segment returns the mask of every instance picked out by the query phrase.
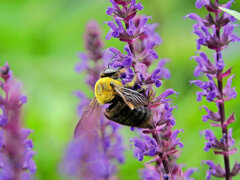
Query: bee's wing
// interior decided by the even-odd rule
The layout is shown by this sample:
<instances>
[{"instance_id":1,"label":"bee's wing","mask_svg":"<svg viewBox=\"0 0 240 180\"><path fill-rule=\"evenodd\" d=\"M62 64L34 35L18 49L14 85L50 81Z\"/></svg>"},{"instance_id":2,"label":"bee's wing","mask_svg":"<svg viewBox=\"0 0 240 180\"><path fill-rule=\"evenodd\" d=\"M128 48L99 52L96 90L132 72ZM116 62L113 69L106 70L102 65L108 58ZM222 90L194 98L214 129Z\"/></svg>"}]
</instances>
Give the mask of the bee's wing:
<instances>
[{"instance_id":1,"label":"bee's wing","mask_svg":"<svg viewBox=\"0 0 240 180\"><path fill-rule=\"evenodd\" d=\"M90 136L94 134L96 134L96 127L98 124L101 114L102 109L100 105L98 103L96 99L97 98L93 98L89 105L85 107L85 110L82 115L75 129L74 134L74 138L76 138L80 136L81 134L86 133Z\"/></svg>"},{"instance_id":2,"label":"bee's wing","mask_svg":"<svg viewBox=\"0 0 240 180\"><path fill-rule=\"evenodd\" d=\"M135 109L133 108L140 106L149 104L148 103L148 102L147 98L138 92L131 89L126 88L115 84L112 84L112 85L117 93L118 93L119 96L121 96L125 103L132 109Z\"/></svg>"}]
</instances>

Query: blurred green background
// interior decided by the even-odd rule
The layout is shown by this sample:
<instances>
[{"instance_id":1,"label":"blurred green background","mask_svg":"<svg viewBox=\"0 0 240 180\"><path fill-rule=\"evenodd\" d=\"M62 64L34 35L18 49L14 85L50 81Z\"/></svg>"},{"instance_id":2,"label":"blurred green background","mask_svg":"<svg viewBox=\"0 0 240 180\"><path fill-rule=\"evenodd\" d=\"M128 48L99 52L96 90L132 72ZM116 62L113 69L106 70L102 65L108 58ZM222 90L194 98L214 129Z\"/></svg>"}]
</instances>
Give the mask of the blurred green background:
<instances>
[{"instance_id":1,"label":"blurred green background","mask_svg":"<svg viewBox=\"0 0 240 180\"><path fill-rule=\"evenodd\" d=\"M35 145L34 149L37 153L34 159L37 164L37 179L51 180L56 179L64 179L58 169L66 146L72 137L73 131L78 119L76 112L78 100L72 93L76 90L84 90L90 97L94 95L88 92L88 88L84 83L84 74L79 75L74 72L74 66L78 61L77 52L84 51L83 35L87 21L95 19L103 26L103 39L109 29L103 22L112 19L105 14L106 9L109 4L108 0L0 0L0 61L1 67L7 59L14 74L24 85L24 91L28 98L28 102L24 108L23 116L25 120L25 126L35 131L31 136ZM179 108L173 112L176 118L176 128L183 128L184 132L180 136L185 146L178 161L186 165L185 167L196 167L200 170L193 176L197 179L204 179L206 169L206 165L201 165L202 160L211 159L222 164L223 160L221 156L214 156L212 152L204 152L203 149L205 140L199 136L199 131L210 127L207 123L202 123L201 116L206 112L198 110L200 106L208 103L204 101L200 103L196 102L196 94L197 88L189 85L189 80L194 80L193 72L196 62L188 60L195 54L196 50L195 40L196 36L192 34L192 26L194 22L189 20L183 20L183 16L191 12L195 12L204 16L207 11L196 9L194 5L195 0L173 0L169 1L151 0L142 0L144 7L143 13L152 17L151 22L156 22L160 24L157 30L163 39L163 44L156 50L161 58L170 58L171 62L167 65L172 75L171 79L164 81L164 87L160 88L159 92L166 88L172 88L181 93L177 97L173 97L173 101ZM126 164L119 167L119 177L124 180L131 179L139 179L137 171L143 167L143 162L139 162L133 158L132 153L129 149L128 139L135 135L124 127L122 131L126 140ZM233 82L239 93L240 83L240 43L232 43L228 49L224 50L223 55L227 68L233 66L233 72L237 75ZM240 118L239 104L240 96L226 104L227 116L234 110L237 118ZM234 128L233 135L236 141L236 145L240 150L240 119L230 127ZM125 44L119 42L115 39L105 42L105 48L113 46L122 49ZM231 162L240 159L240 152L231 157ZM231 8L240 11L240 2L238 1ZM203 47L204 51L211 55L211 52ZM220 131L213 128L216 133L220 136ZM240 28L238 27L236 33L240 35Z\"/></svg>"}]
</instances>

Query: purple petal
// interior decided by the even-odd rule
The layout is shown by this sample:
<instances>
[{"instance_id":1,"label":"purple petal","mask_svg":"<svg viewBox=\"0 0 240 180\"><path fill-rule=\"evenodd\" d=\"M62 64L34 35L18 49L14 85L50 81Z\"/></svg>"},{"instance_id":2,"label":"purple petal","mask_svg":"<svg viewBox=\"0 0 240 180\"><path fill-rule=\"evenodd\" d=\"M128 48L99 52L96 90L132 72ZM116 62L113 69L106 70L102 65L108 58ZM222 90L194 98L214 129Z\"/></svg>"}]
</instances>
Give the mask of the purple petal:
<instances>
[{"instance_id":1,"label":"purple petal","mask_svg":"<svg viewBox=\"0 0 240 180\"><path fill-rule=\"evenodd\" d=\"M112 15L114 11L114 9L110 7L108 7L106 13L108 15Z\"/></svg>"},{"instance_id":2,"label":"purple petal","mask_svg":"<svg viewBox=\"0 0 240 180\"><path fill-rule=\"evenodd\" d=\"M123 32L124 28L123 29L122 21L120 19L116 19L115 21L118 25L119 27L119 31L122 32Z\"/></svg>"},{"instance_id":3,"label":"purple petal","mask_svg":"<svg viewBox=\"0 0 240 180\"><path fill-rule=\"evenodd\" d=\"M132 141L134 142L134 146L142 150L145 150L145 145L143 141L137 138L134 138Z\"/></svg>"},{"instance_id":4,"label":"purple petal","mask_svg":"<svg viewBox=\"0 0 240 180\"><path fill-rule=\"evenodd\" d=\"M105 38L106 40L110 40L112 36L112 32L110 31L106 34Z\"/></svg>"},{"instance_id":5,"label":"purple petal","mask_svg":"<svg viewBox=\"0 0 240 180\"><path fill-rule=\"evenodd\" d=\"M140 29L144 29L145 26L149 18L150 18L152 17L142 16L141 15L140 24L139 22L139 27Z\"/></svg>"},{"instance_id":6,"label":"purple petal","mask_svg":"<svg viewBox=\"0 0 240 180\"><path fill-rule=\"evenodd\" d=\"M161 80L158 80L158 78L155 82L155 85L158 89L162 84Z\"/></svg>"},{"instance_id":7,"label":"purple petal","mask_svg":"<svg viewBox=\"0 0 240 180\"><path fill-rule=\"evenodd\" d=\"M152 78L150 79L154 80L159 79L161 76L160 71L161 73L161 69L155 69L152 74Z\"/></svg>"},{"instance_id":8,"label":"purple petal","mask_svg":"<svg viewBox=\"0 0 240 180\"><path fill-rule=\"evenodd\" d=\"M175 91L172 89L168 89L166 90L160 95L162 99L164 99L169 96L173 94L177 94L176 91Z\"/></svg>"},{"instance_id":9,"label":"purple petal","mask_svg":"<svg viewBox=\"0 0 240 180\"><path fill-rule=\"evenodd\" d=\"M217 61L216 65L218 70L221 71L223 70L225 65L223 60L221 59L218 61Z\"/></svg>"},{"instance_id":10,"label":"purple petal","mask_svg":"<svg viewBox=\"0 0 240 180\"><path fill-rule=\"evenodd\" d=\"M138 153L138 160L141 161L143 160L143 154L142 153Z\"/></svg>"},{"instance_id":11,"label":"purple petal","mask_svg":"<svg viewBox=\"0 0 240 180\"><path fill-rule=\"evenodd\" d=\"M108 26L113 30L117 30L117 27L115 23L111 21L107 22Z\"/></svg>"},{"instance_id":12,"label":"purple petal","mask_svg":"<svg viewBox=\"0 0 240 180\"><path fill-rule=\"evenodd\" d=\"M233 75L229 77L227 81L226 85L223 90L224 97L225 96L226 96L230 98L236 98L237 94L236 90L235 92L235 87L232 88L231 85L232 87L232 78L236 77L234 76L236 75Z\"/></svg>"},{"instance_id":13,"label":"purple petal","mask_svg":"<svg viewBox=\"0 0 240 180\"><path fill-rule=\"evenodd\" d=\"M196 93L197 97L197 101L200 102L202 100L203 92L198 92Z\"/></svg>"},{"instance_id":14,"label":"purple petal","mask_svg":"<svg viewBox=\"0 0 240 180\"><path fill-rule=\"evenodd\" d=\"M28 148L32 149L33 147L33 143L31 139L27 140L25 142L25 147Z\"/></svg>"},{"instance_id":15,"label":"purple petal","mask_svg":"<svg viewBox=\"0 0 240 180\"><path fill-rule=\"evenodd\" d=\"M141 10L143 9L143 6L140 1L139 3L135 5L135 7L136 9Z\"/></svg>"},{"instance_id":16,"label":"purple petal","mask_svg":"<svg viewBox=\"0 0 240 180\"><path fill-rule=\"evenodd\" d=\"M228 131L228 137L229 147L232 147L235 143L235 141L232 136L232 129L231 127Z\"/></svg>"},{"instance_id":17,"label":"purple petal","mask_svg":"<svg viewBox=\"0 0 240 180\"><path fill-rule=\"evenodd\" d=\"M121 62L114 62L112 66L115 68L122 67L124 67L123 63Z\"/></svg>"},{"instance_id":18,"label":"purple petal","mask_svg":"<svg viewBox=\"0 0 240 180\"><path fill-rule=\"evenodd\" d=\"M113 36L111 37L117 38L119 35L119 31L113 31L111 35Z\"/></svg>"},{"instance_id":19,"label":"purple petal","mask_svg":"<svg viewBox=\"0 0 240 180\"><path fill-rule=\"evenodd\" d=\"M5 126L7 124L8 120L8 116L4 115L0 115L0 126Z\"/></svg>"},{"instance_id":20,"label":"purple petal","mask_svg":"<svg viewBox=\"0 0 240 180\"><path fill-rule=\"evenodd\" d=\"M202 9L202 6L208 5L210 0L196 0L195 4L196 8L200 9L201 7Z\"/></svg>"},{"instance_id":21,"label":"purple petal","mask_svg":"<svg viewBox=\"0 0 240 180\"><path fill-rule=\"evenodd\" d=\"M0 150L2 148L4 141L4 133L1 129L0 131ZM1 157L0 160L1 162Z\"/></svg>"},{"instance_id":22,"label":"purple petal","mask_svg":"<svg viewBox=\"0 0 240 180\"><path fill-rule=\"evenodd\" d=\"M154 156L156 154L156 150L157 149L153 148L149 150L148 153L149 156Z\"/></svg>"},{"instance_id":23,"label":"purple petal","mask_svg":"<svg viewBox=\"0 0 240 180\"><path fill-rule=\"evenodd\" d=\"M34 131L30 129L21 129L21 135L23 140L27 139L27 137L30 136L28 135Z\"/></svg>"},{"instance_id":24,"label":"purple petal","mask_svg":"<svg viewBox=\"0 0 240 180\"><path fill-rule=\"evenodd\" d=\"M183 148L184 146L185 145L181 142L178 142L178 144L179 148Z\"/></svg>"},{"instance_id":25,"label":"purple petal","mask_svg":"<svg viewBox=\"0 0 240 180\"><path fill-rule=\"evenodd\" d=\"M204 130L200 132L200 135L204 135L206 140L211 141L215 139L215 135L214 134L211 130L207 129L208 130Z\"/></svg>"},{"instance_id":26,"label":"purple petal","mask_svg":"<svg viewBox=\"0 0 240 180\"><path fill-rule=\"evenodd\" d=\"M158 59L159 57L156 51L155 50L151 50L151 53L150 53L153 59Z\"/></svg>"},{"instance_id":27,"label":"purple petal","mask_svg":"<svg viewBox=\"0 0 240 180\"><path fill-rule=\"evenodd\" d=\"M187 170L184 172L184 178L187 180L188 180L191 175L195 172L199 170L195 168L191 168Z\"/></svg>"},{"instance_id":28,"label":"purple petal","mask_svg":"<svg viewBox=\"0 0 240 180\"><path fill-rule=\"evenodd\" d=\"M21 96L20 99L21 103L24 104L27 102L27 96Z\"/></svg>"},{"instance_id":29,"label":"purple petal","mask_svg":"<svg viewBox=\"0 0 240 180\"><path fill-rule=\"evenodd\" d=\"M78 56L81 60L81 62L77 63L75 67L75 71L79 73L83 71L84 69L85 71L88 66L88 62L89 58L88 58L87 54L83 53L78 53Z\"/></svg>"},{"instance_id":30,"label":"purple petal","mask_svg":"<svg viewBox=\"0 0 240 180\"><path fill-rule=\"evenodd\" d=\"M130 6L133 7L135 6L136 2L136 0L131 0L131 2Z\"/></svg>"},{"instance_id":31,"label":"purple petal","mask_svg":"<svg viewBox=\"0 0 240 180\"><path fill-rule=\"evenodd\" d=\"M195 67L194 74L195 77L201 76L200 75L202 71L201 68L197 67ZM192 84L191 82L190 84Z\"/></svg>"},{"instance_id":32,"label":"purple petal","mask_svg":"<svg viewBox=\"0 0 240 180\"><path fill-rule=\"evenodd\" d=\"M226 4L222 5L222 7L229 9L231 8L232 4L232 3L236 2L233 0L228 1Z\"/></svg>"},{"instance_id":33,"label":"purple petal","mask_svg":"<svg viewBox=\"0 0 240 180\"><path fill-rule=\"evenodd\" d=\"M132 56L132 53L130 49L128 44L124 47L124 51L128 53L127 54L128 56Z\"/></svg>"},{"instance_id":34,"label":"purple petal","mask_svg":"<svg viewBox=\"0 0 240 180\"><path fill-rule=\"evenodd\" d=\"M27 172L25 172L21 174L21 180L31 180L31 177L29 173Z\"/></svg>"},{"instance_id":35,"label":"purple petal","mask_svg":"<svg viewBox=\"0 0 240 180\"><path fill-rule=\"evenodd\" d=\"M176 123L174 118L170 118L172 119L169 119L171 125L174 126Z\"/></svg>"},{"instance_id":36,"label":"purple petal","mask_svg":"<svg viewBox=\"0 0 240 180\"><path fill-rule=\"evenodd\" d=\"M130 129L131 131L135 131L135 127L131 127Z\"/></svg>"},{"instance_id":37,"label":"purple petal","mask_svg":"<svg viewBox=\"0 0 240 180\"><path fill-rule=\"evenodd\" d=\"M172 132L171 139L174 140L176 139L178 134L181 132L183 132L183 129L179 130L177 130L179 129L175 130Z\"/></svg>"},{"instance_id":38,"label":"purple petal","mask_svg":"<svg viewBox=\"0 0 240 180\"><path fill-rule=\"evenodd\" d=\"M84 53L78 53L78 59L79 57L82 61L87 62L85 61L89 60L88 55Z\"/></svg>"},{"instance_id":39,"label":"purple petal","mask_svg":"<svg viewBox=\"0 0 240 180\"><path fill-rule=\"evenodd\" d=\"M212 147L210 142L206 142L208 143L205 143L204 151L208 152L210 149Z\"/></svg>"},{"instance_id":40,"label":"purple petal","mask_svg":"<svg viewBox=\"0 0 240 180\"><path fill-rule=\"evenodd\" d=\"M214 101L214 100L217 96L218 92L214 90L213 91L209 91L206 98L208 101Z\"/></svg>"},{"instance_id":41,"label":"purple petal","mask_svg":"<svg viewBox=\"0 0 240 180\"><path fill-rule=\"evenodd\" d=\"M29 162L28 167L29 171L33 174L35 173L37 168L35 162L31 159Z\"/></svg>"},{"instance_id":42,"label":"purple petal","mask_svg":"<svg viewBox=\"0 0 240 180\"><path fill-rule=\"evenodd\" d=\"M132 58L126 58L124 59L122 65L123 63L124 67L128 67L131 66L132 62Z\"/></svg>"},{"instance_id":43,"label":"purple petal","mask_svg":"<svg viewBox=\"0 0 240 180\"><path fill-rule=\"evenodd\" d=\"M213 162L214 161L208 160L202 162L208 165L210 169L215 169L216 166L215 165Z\"/></svg>"},{"instance_id":44,"label":"purple petal","mask_svg":"<svg viewBox=\"0 0 240 180\"><path fill-rule=\"evenodd\" d=\"M196 21L201 22L202 20L202 18L198 15L194 13L190 13L184 17L184 19L189 18Z\"/></svg>"}]
</instances>

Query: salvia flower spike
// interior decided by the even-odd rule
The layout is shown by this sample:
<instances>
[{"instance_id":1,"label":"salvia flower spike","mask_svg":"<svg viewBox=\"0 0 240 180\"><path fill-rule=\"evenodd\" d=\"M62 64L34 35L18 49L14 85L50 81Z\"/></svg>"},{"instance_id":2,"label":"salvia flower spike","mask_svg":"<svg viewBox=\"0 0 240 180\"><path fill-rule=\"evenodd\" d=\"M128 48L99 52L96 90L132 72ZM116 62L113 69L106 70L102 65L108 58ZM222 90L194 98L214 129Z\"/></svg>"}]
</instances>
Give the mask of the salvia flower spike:
<instances>
[{"instance_id":1,"label":"salvia flower spike","mask_svg":"<svg viewBox=\"0 0 240 180\"><path fill-rule=\"evenodd\" d=\"M124 149L122 142L122 138L119 133L119 125L106 119L103 115L102 108L100 109L102 117L89 116L88 124L82 127L80 134L75 134L75 137L69 145L66 152L61 168L67 176L88 180L96 179L117 180L116 173L117 171L116 162L120 163L124 163L124 157L123 153ZM82 61L76 65L75 70L78 72L86 71L87 75L86 83L90 86L92 91L94 90L94 85L99 78L100 72L106 68L106 63L102 61L103 43L101 39L101 30L96 21L89 21L86 27L85 38L85 43L86 53L78 53ZM75 94L80 100L78 107L78 114L81 116L86 105L90 104L90 99L81 91L76 91ZM92 118L96 118L100 121L95 124L95 120ZM94 133L94 136L90 136L89 133ZM93 62L93 66L91 66L91 61Z\"/></svg>"},{"instance_id":2,"label":"salvia flower spike","mask_svg":"<svg viewBox=\"0 0 240 180\"><path fill-rule=\"evenodd\" d=\"M0 179L28 180L34 178L34 174L36 170L36 166L34 160L33 162L33 157L35 153L32 149L33 149L33 143L31 139L27 139L32 130L28 129L24 129L22 126L21 113L22 105L27 102L27 97L21 94L20 87L21 89L21 84L17 82L14 78L10 69L7 63L2 67L0 69L0 77L1 75L0 86L2 92L3 92L0 96L0 106L1 110L0 119Z\"/></svg>"},{"instance_id":3,"label":"salvia flower spike","mask_svg":"<svg viewBox=\"0 0 240 180\"><path fill-rule=\"evenodd\" d=\"M237 94L234 87L232 87L232 81L235 75L230 75L232 68L225 69L225 63L222 54L222 50L228 47L228 45L232 42L240 41L240 39L234 32L236 25L234 24L235 18L228 14L223 12L220 8L221 7L229 9L234 1L230 0L225 4L220 4L219 0L212 1L208 0L197 0L195 4L197 8L205 7L208 12L205 18L202 18L196 14L192 13L185 16L198 22L193 26L194 32L198 37L196 41L197 45L197 50L201 50L202 45L214 51L212 61L204 52L200 51L193 58L198 64L194 72L195 77L206 76L207 81L197 80L191 81L191 84L194 84L203 90L197 93L197 100L201 101L204 96L207 101L215 103L217 107L218 111L214 112L206 106L203 106L207 113L207 114L203 116L203 121L205 122L209 121L211 126L220 128L222 132L222 138L217 138L211 130L203 130L200 134L204 136L207 141L203 150L208 151L213 148L214 154L223 156L224 162L224 167L218 164L217 165L213 162L209 160L203 162L207 164L209 167L206 178L209 179L213 176L229 180L240 172L240 167L238 162L235 163L234 167L230 167L230 155L238 152L234 146L234 140L232 136L232 129L228 129L228 125L235 122L235 117L233 112L228 118L225 112L225 102L237 97ZM224 82L226 82L224 87Z\"/></svg>"},{"instance_id":4,"label":"salvia flower spike","mask_svg":"<svg viewBox=\"0 0 240 180\"><path fill-rule=\"evenodd\" d=\"M112 6L107 9L107 14L112 16L113 20L105 23L111 28L108 34L107 33L106 39L114 38L127 43L124 49L124 54L117 49L112 47L105 50L103 55L106 60L110 57L114 57L111 63L111 68L125 68L127 69L122 75L121 79L124 84L131 83L135 77L135 83L131 85L134 90L138 90L145 89L145 95L150 102L148 106L152 111L153 115L150 123L153 128L149 129L139 130L140 134L140 138L135 138L131 140L131 146L134 147L134 153L140 162L146 156L154 157L152 161L145 165L145 169L141 171L141 177L144 179L179 179L188 178L196 169L191 169L183 173L181 166L176 164L176 160L179 155L178 147L182 148L183 144L177 136L182 130L171 130L175 123L175 119L172 114L175 107L171 106L171 102L169 96L173 94L178 94L172 89L166 89L161 95L157 96L151 85L155 85L158 89L162 84L162 80L166 78L170 78L169 70L164 67L168 60L164 59L160 60L156 68L153 72L149 72L148 68L153 62L153 61L158 59L158 55L154 48L163 42L160 37L155 31L157 24L148 24L147 22L151 17L136 14L143 9L142 3L138 3L134 0L109 0Z\"/></svg>"}]
</instances>

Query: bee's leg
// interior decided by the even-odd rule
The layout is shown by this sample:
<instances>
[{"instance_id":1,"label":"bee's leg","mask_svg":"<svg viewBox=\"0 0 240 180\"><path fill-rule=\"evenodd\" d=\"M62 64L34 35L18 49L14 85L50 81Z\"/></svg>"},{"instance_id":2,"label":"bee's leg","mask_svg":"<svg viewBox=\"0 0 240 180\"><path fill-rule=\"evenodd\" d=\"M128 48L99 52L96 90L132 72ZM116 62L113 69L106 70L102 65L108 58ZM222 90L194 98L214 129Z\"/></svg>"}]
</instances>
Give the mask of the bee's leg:
<instances>
[{"instance_id":1,"label":"bee's leg","mask_svg":"<svg viewBox=\"0 0 240 180\"><path fill-rule=\"evenodd\" d=\"M128 68L124 68L122 67L118 69L118 73L115 74L116 79L115 77L116 81L117 79L121 79L121 77L125 72L127 69ZM114 78L113 77L113 79L114 79Z\"/></svg>"},{"instance_id":2,"label":"bee's leg","mask_svg":"<svg viewBox=\"0 0 240 180\"><path fill-rule=\"evenodd\" d=\"M146 92L148 88L148 86L146 85L142 85L140 89L137 90L137 92L142 93Z\"/></svg>"},{"instance_id":3,"label":"bee's leg","mask_svg":"<svg viewBox=\"0 0 240 180\"><path fill-rule=\"evenodd\" d=\"M133 88L135 86L138 79L137 78L137 74L135 74L131 82L126 83L125 86L125 87L129 88Z\"/></svg>"},{"instance_id":4,"label":"bee's leg","mask_svg":"<svg viewBox=\"0 0 240 180\"><path fill-rule=\"evenodd\" d=\"M125 87L130 88L134 88L134 87L136 84L138 80L137 75L138 74L135 74L131 82L126 83L125 86ZM138 91L136 92L142 93L146 92L147 88L148 89L147 85L143 85L135 91Z\"/></svg>"},{"instance_id":5,"label":"bee's leg","mask_svg":"<svg viewBox=\"0 0 240 180\"><path fill-rule=\"evenodd\" d=\"M128 69L126 68L120 68L119 71L120 74L122 74Z\"/></svg>"}]
</instances>

